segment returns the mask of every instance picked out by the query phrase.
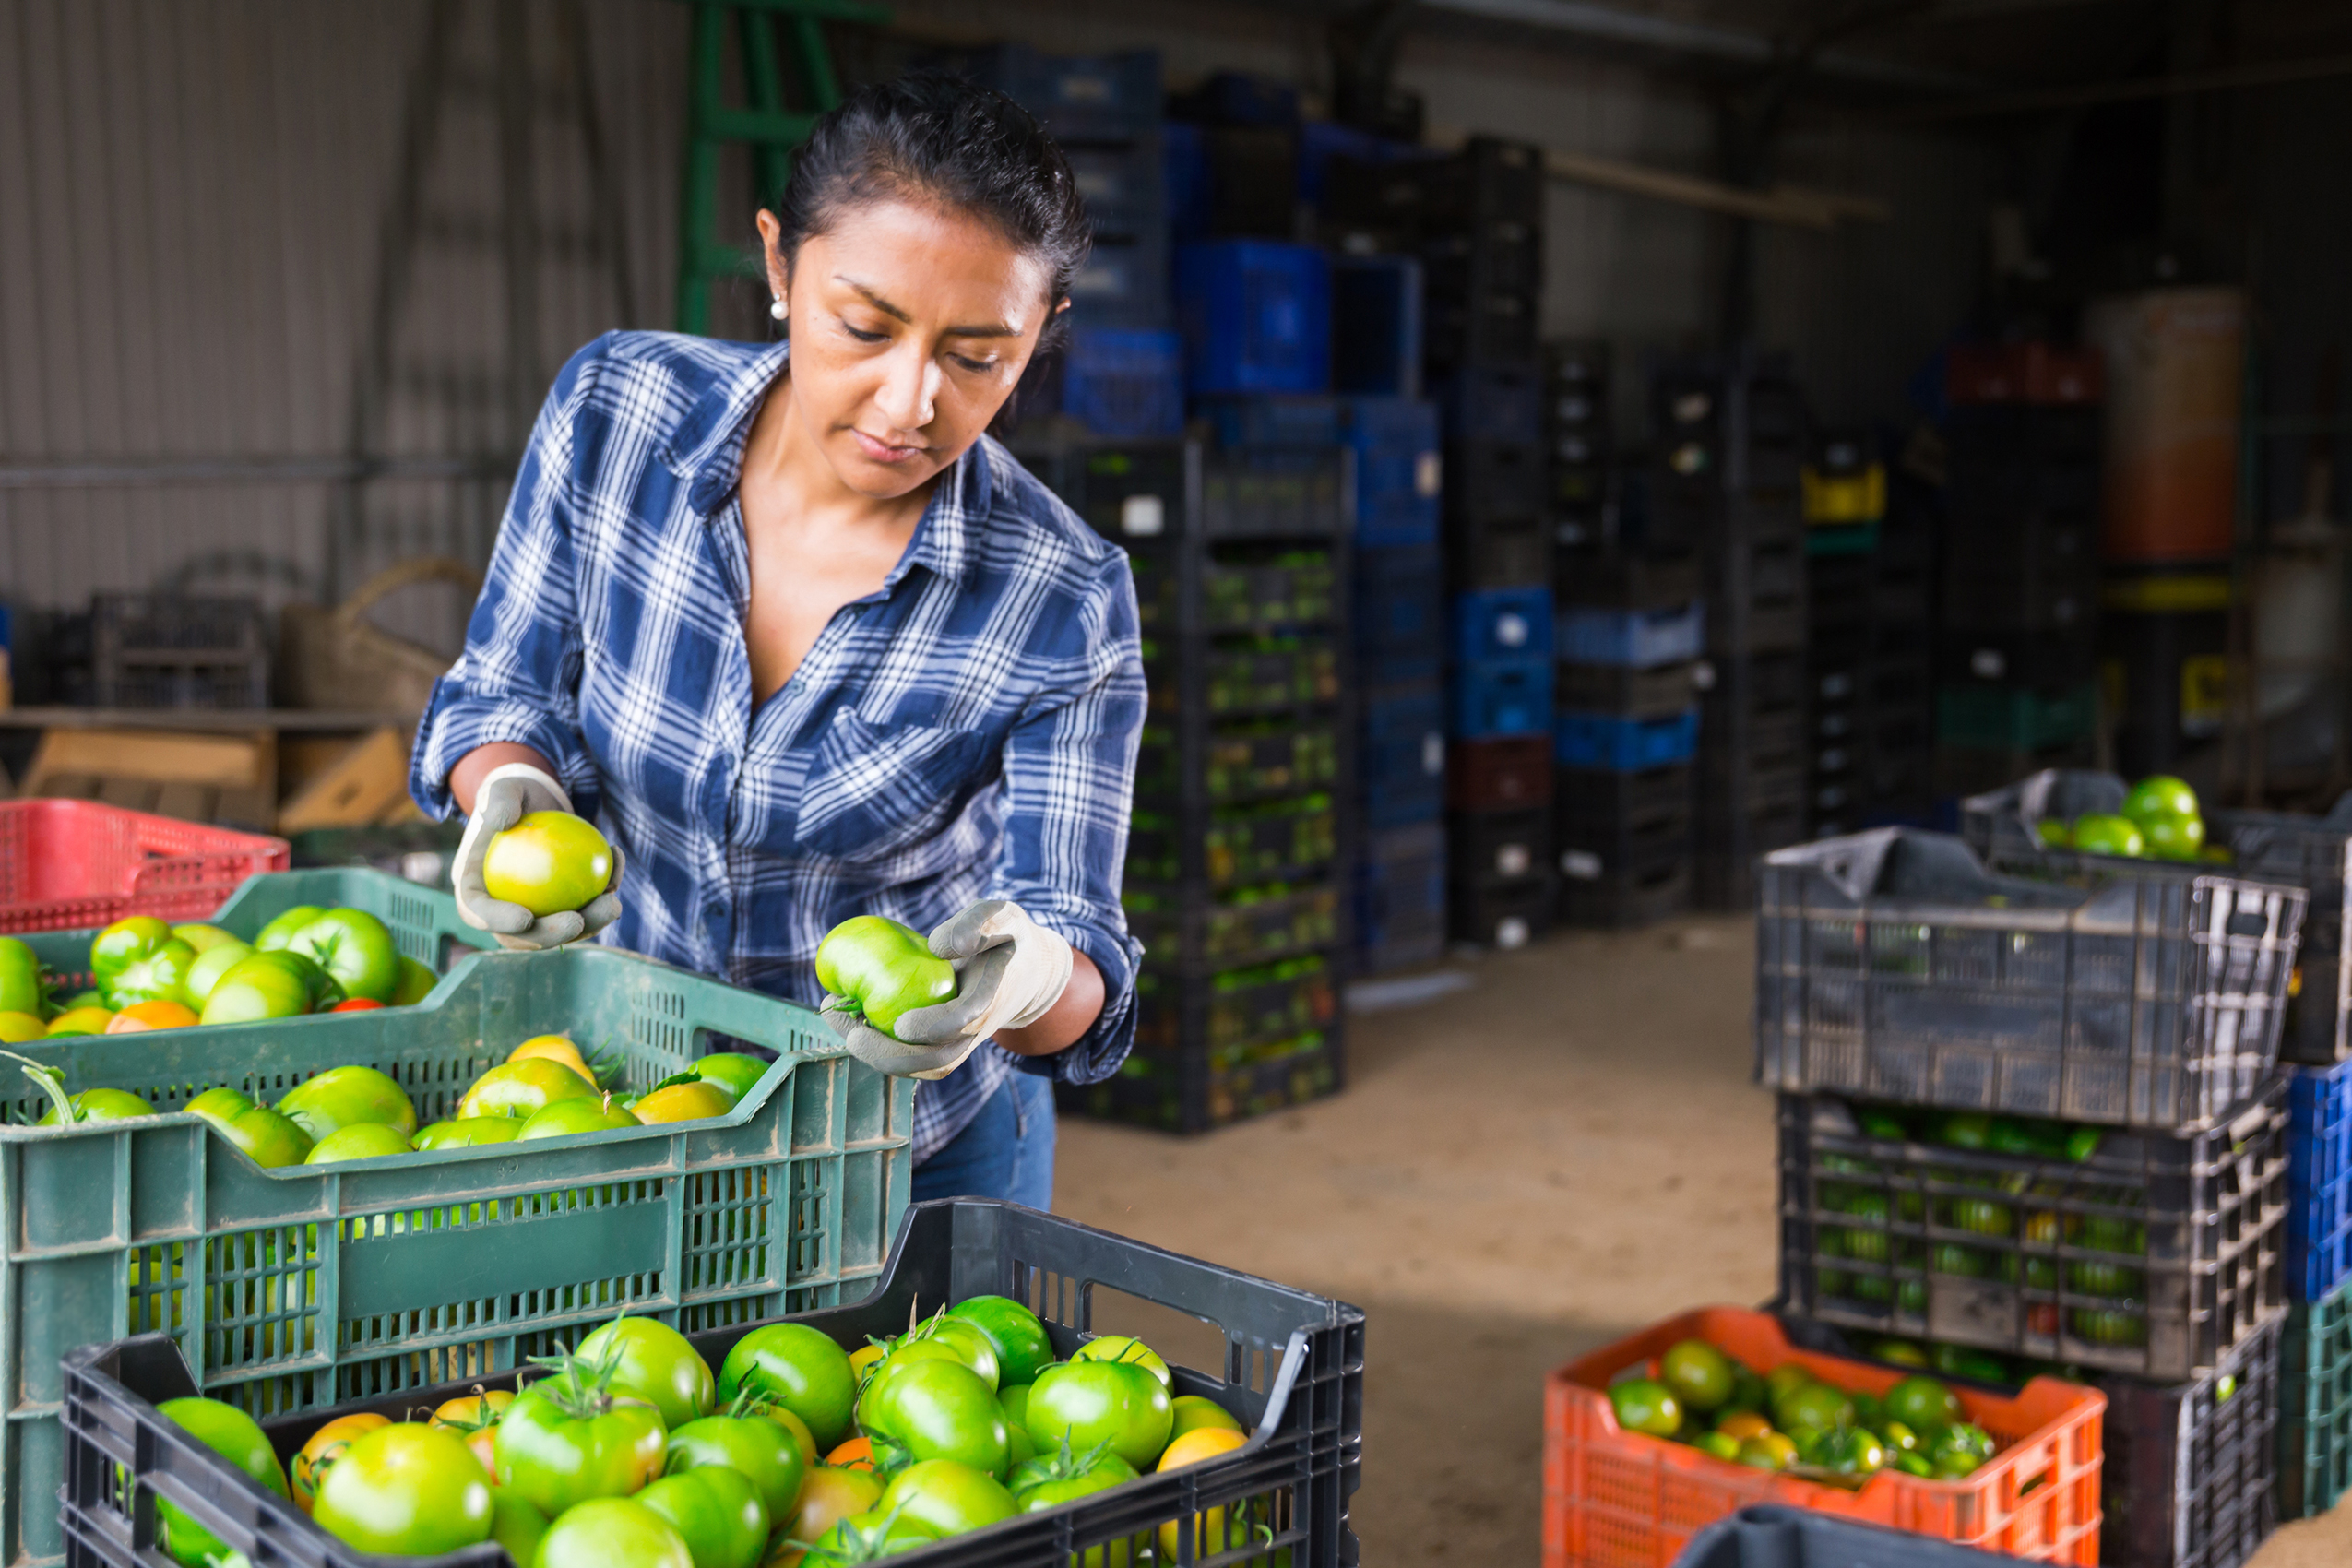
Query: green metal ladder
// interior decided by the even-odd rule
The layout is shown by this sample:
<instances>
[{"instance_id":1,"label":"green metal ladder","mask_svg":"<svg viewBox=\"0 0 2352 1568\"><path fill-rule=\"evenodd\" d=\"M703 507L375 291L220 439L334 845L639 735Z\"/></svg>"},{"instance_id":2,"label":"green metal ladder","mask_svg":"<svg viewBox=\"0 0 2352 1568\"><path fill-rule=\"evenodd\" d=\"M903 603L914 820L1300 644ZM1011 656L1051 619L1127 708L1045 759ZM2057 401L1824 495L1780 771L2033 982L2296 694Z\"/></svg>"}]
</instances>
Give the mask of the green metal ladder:
<instances>
[{"instance_id":1,"label":"green metal ladder","mask_svg":"<svg viewBox=\"0 0 2352 1568\"><path fill-rule=\"evenodd\" d=\"M692 0L694 11L690 54L689 118L684 157L676 317L678 330L701 334L708 329L713 284L728 278L762 276L765 267L756 248L735 245L719 238L720 157L725 145L748 145L761 202L771 201L789 177L792 149L804 140L817 117L840 103L839 85L822 23L832 20L883 24L890 18L885 7L861 0ZM726 42L731 23L738 39L748 104L738 106L726 101ZM778 27L787 30L800 81L802 109L787 106Z\"/></svg>"}]
</instances>

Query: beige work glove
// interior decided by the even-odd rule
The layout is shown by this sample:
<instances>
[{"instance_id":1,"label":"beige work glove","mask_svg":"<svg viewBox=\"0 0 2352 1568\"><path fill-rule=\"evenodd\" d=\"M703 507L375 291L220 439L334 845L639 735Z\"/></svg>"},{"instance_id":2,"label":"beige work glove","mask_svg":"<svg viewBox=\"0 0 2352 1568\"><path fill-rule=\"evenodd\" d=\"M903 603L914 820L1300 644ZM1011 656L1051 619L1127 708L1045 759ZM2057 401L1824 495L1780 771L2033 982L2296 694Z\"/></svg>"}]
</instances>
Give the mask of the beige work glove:
<instances>
[{"instance_id":1,"label":"beige work glove","mask_svg":"<svg viewBox=\"0 0 2352 1568\"><path fill-rule=\"evenodd\" d=\"M936 1081L955 1070L982 1042L1000 1031L1026 1027L1048 1012L1066 990L1074 968L1074 951L1063 938L1038 925L1012 900L978 901L934 929L927 940L933 954L953 963L958 977L957 994L947 1001L902 1014L887 1035L867 1024L839 1000L828 995L823 1017L861 1062L890 1075Z\"/></svg>"}]
</instances>

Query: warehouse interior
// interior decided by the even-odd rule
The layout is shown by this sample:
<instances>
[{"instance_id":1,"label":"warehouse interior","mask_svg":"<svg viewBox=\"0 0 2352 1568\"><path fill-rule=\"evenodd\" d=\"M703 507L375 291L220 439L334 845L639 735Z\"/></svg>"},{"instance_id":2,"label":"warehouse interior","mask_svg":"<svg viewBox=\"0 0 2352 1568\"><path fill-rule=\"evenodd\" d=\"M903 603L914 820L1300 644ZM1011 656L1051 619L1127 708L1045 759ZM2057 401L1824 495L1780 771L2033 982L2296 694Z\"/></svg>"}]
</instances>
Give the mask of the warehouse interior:
<instances>
[{"instance_id":1,"label":"warehouse interior","mask_svg":"<svg viewBox=\"0 0 2352 1568\"><path fill-rule=\"evenodd\" d=\"M2026 1560L2132 1568L2301 1568L2352 1559L2352 610L2337 479L2352 316L2352 13L2340 0L0 0L0 790L283 841L256 869L368 867L445 893L463 822L430 822L410 797L410 750L435 682L463 647L519 463L550 386L582 345L615 329L768 341L752 214L773 202L811 119L861 84L949 68L1004 90L1069 152L1095 224L1063 347L1039 357L991 428L1079 518L1131 552L1150 688L1123 866L1126 918L1145 947L1136 1045L1109 1081L1061 1088L1056 1215L1361 1309L1360 1474L1346 1526L1363 1562L1730 1568L1676 1557L1696 1527L1739 1503L1756 1467L1681 1445L1658 1474L1746 1466L1703 1518L1586 1479L1579 1421L1622 1432L1604 1373L1583 1360L1709 1306L1780 1313L1803 1349L1870 1363L1918 1346L1969 1399L2018 1399L2030 1379L2104 1396L2103 1479L2043 1483L2010 1435L2003 1522L1963 1530L1863 1511ZM2137 1270L2086 1260L2085 1237L2127 1207L2112 1180L2050 1170L2059 1146L2187 1171L2164 1216L2144 1174ZM1223 1347L1187 1314L1120 1297L1096 1326L1212 1368ZM0 904L114 891L52 886L37 828L0 831ZM20 1451L0 1555L55 1562ZM1218 1561L1325 1564L1320 1535ZM1907 1170L1859 1215L1840 1177ZM50 1420L54 1396L11 1388L10 1420ZM2054 1240L2017 1197L2064 1189Z\"/></svg>"}]
</instances>

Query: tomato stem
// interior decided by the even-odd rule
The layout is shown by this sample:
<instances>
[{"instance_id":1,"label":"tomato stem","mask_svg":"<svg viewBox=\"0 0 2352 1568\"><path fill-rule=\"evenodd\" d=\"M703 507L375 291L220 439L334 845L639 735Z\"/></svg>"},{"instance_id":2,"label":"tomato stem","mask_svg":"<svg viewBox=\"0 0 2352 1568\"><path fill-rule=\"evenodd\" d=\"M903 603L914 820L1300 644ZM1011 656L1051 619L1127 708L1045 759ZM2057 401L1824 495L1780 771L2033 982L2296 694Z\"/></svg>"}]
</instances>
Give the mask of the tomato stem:
<instances>
[{"instance_id":1,"label":"tomato stem","mask_svg":"<svg viewBox=\"0 0 2352 1568\"><path fill-rule=\"evenodd\" d=\"M0 1051L0 1055L21 1063L24 1075L40 1087L54 1103L60 1122L68 1124L77 1123L84 1119L80 1111L65 1090L62 1074L55 1068L40 1063L13 1051Z\"/></svg>"}]
</instances>

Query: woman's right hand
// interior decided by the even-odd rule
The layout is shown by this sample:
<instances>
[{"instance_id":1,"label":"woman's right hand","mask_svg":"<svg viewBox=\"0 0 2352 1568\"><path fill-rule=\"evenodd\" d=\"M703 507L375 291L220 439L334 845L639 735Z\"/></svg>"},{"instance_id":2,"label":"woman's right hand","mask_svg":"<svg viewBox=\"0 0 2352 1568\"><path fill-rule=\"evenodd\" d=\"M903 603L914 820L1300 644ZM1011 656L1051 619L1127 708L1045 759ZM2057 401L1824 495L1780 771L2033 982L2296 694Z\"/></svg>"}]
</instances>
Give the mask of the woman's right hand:
<instances>
[{"instance_id":1,"label":"woman's right hand","mask_svg":"<svg viewBox=\"0 0 2352 1568\"><path fill-rule=\"evenodd\" d=\"M470 784L467 826L452 870L453 885L461 918L475 928L489 931L504 947L523 950L551 949L595 933L619 916L622 854L615 846L612 878L605 891L580 909L535 918L525 906L492 897L483 883L482 865L490 840L531 813L542 811L572 812L568 795L549 773L532 762L505 762L466 783Z\"/></svg>"}]
</instances>

